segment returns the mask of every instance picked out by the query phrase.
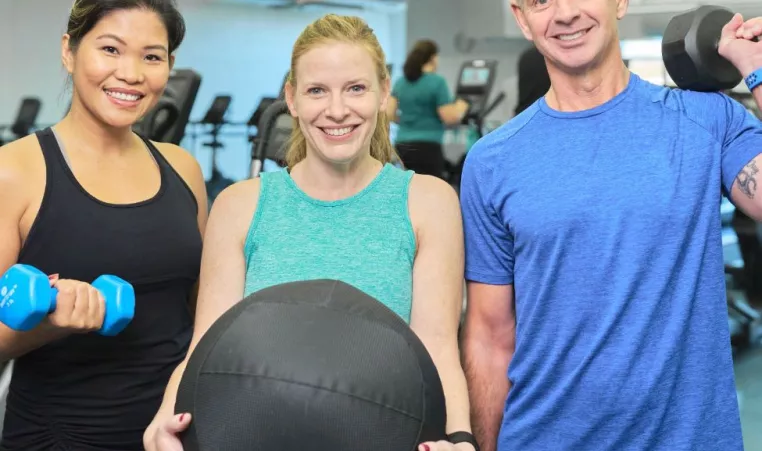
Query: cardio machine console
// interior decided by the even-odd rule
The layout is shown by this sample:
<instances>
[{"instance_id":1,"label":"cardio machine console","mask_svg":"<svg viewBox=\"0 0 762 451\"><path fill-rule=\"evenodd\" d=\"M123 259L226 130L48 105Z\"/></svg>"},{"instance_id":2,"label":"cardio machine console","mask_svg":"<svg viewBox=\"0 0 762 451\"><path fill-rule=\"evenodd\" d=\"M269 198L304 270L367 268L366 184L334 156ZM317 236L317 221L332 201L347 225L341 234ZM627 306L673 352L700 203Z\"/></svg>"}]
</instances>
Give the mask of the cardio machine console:
<instances>
[{"instance_id":1,"label":"cardio machine console","mask_svg":"<svg viewBox=\"0 0 762 451\"><path fill-rule=\"evenodd\" d=\"M487 102L492 91L495 79L497 64L497 60L485 60L480 59L467 61L462 65L455 93L456 98L461 98L466 101L471 105L468 116L480 116L487 106Z\"/></svg>"}]
</instances>

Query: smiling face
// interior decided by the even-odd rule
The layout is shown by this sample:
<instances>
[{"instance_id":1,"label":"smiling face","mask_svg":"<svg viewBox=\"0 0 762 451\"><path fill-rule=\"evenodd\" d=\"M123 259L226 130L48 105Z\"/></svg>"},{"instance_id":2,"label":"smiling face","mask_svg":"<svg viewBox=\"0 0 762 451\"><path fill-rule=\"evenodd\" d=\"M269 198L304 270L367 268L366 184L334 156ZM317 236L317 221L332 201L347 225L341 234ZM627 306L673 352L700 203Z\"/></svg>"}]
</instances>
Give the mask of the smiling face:
<instances>
[{"instance_id":1,"label":"smiling face","mask_svg":"<svg viewBox=\"0 0 762 451\"><path fill-rule=\"evenodd\" d=\"M365 46L343 42L330 41L311 48L300 57L296 65L296 87L289 83L286 87L286 99L292 116L298 118L299 126L306 140L308 154L329 162L343 164L370 155L371 140L377 125L379 112L385 109L389 91L388 82L382 85L372 57Z\"/></svg>"},{"instance_id":2,"label":"smiling face","mask_svg":"<svg viewBox=\"0 0 762 451\"><path fill-rule=\"evenodd\" d=\"M114 12L104 17L82 39L77 48L71 49L70 36L64 35L62 47L64 65L72 76L74 88L73 104L78 104L102 123L115 128L129 128L154 107L162 95L166 86L173 61L168 52L168 33L159 15L144 9L128 9Z\"/></svg>"},{"instance_id":3,"label":"smiling face","mask_svg":"<svg viewBox=\"0 0 762 451\"><path fill-rule=\"evenodd\" d=\"M579 73L599 64L614 54L613 50L618 48L618 37L617 22L625 16L629 0L517 0L518 4L513 4L512 10L526 38L533 41L550 63L568 72Z\"/></svg>"}]
</instances>

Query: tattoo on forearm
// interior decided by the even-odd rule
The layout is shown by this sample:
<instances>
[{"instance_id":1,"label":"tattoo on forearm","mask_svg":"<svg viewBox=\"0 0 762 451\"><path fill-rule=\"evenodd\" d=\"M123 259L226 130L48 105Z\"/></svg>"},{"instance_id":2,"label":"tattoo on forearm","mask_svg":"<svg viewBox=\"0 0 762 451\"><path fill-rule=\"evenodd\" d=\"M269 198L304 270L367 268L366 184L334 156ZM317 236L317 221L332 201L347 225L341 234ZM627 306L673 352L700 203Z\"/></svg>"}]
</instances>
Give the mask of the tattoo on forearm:
<instances>
[{"instance_id":1,"label":"tattoo on forearm","mask_svg":"<svg viewBox=\"0 0 762 451\"><path fill-rule=\"evenodd\" d=\"M740 190L750 199L754 199L757 188L757 182L755 178L759 171L755 161L751 161L741 172L738 176L737 179Z\"/></svg>"}]
</instances>

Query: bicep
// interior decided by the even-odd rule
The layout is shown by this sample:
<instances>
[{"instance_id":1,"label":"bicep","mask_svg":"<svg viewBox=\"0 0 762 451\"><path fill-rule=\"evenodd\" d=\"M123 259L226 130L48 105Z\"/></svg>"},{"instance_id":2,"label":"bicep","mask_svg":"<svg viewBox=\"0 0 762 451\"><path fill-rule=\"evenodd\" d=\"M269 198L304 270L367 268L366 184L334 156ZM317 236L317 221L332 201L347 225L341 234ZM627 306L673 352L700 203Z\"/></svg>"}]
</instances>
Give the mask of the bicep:
<instances>
[{"instance_id":1,"label":"bicep","mask_svg":"<svg viewBox=\"0 0 762 451\"><path fill-rule=\"evenodd\" d=\"M759 173L762 166L762 146L759 155L744 166L737 175L733 183L731 194L731 201L748 216L759 222L762 222L762 190L758 186L762 180L762 174Z\"/></svg>"},{"instance_id":2,"label":"bicep","mask_svg":"<svg viewBox=\"0 0 762 451\"><path fill-rule=\"evenodd\" d=\"M465 273L467 280L478 282L500 285L513 283L514 244L513 235L498 210L493 207L492 174L489 168L475 157L479 151L478 144L473 149L477 151L467 157L462 174L460 198L464 229L466 258Z\"/></svg>"},{"instance_id":3,"label":"bicep","mask_svg":"<svg viewBox=\"0 0 762 451\"><path fill-rule=\"evenodd\" d=\"M470 337L479 337L479 341L486 340L503 348L508 351L513 349L515 341L516 320L515 311L515 294L513 285L493 285L474 282L467 282L467 303L465 325L466 335Z\"/></svg>"},{"instance_id":4,"label":"bicep","mask_svg":"<svg viewBox=\"0 0 762 451\"><path fill-rule=\"evenodd\" d=\"M211 211L206 229L202 257L194 335L192 348L218 318L243 298L245 275L244 241L255 206L256 194L251 187L258 179L233 185L221 193L217 198Z\"/></svg>"},{"instance_id":5,"label":"bicep","mask_svg":"<svg viewBox=\"0 0 762 451\"><path fill-rule=\"evenodd\" d=\"M413 303L411 319L411 328L421 335L435 336L448 340L456 337L462 309L463 295L463 276L464 256L462 222L456 194L452 188L439 180L432 178L421 183L421 190L411 185L411 217L414 223L420 224L418 234L418 251L416 255L413 272ZM425 176L414 176L414 181L419 180ZM414 194L414 188L420 192Z\"/></svg>"}]
</instances>

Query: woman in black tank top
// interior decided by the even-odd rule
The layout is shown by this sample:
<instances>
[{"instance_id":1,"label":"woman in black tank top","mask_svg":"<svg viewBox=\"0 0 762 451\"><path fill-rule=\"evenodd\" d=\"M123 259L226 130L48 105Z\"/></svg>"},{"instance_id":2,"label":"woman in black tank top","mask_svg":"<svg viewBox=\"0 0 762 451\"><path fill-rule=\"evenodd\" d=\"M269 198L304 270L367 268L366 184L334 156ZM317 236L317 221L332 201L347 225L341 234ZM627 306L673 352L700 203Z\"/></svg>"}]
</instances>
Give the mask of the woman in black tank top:
<instances>
[{"instance_id":1,"label":"woman in black tank top","mask_svg":"<svg viewBox=\"0 0 762 451\"><path fill-rule=\"evenodd\" d=\"M32 331L21 333L0 324L0 360L16 359L8 395L0 451L100 450L141 450L143 434L160 405L170 374L185 357L192 333L192 316L207 209L203 175L194 158L177 146L154 143L133 133L131 127L158 102L168 81L173 52L184 38L184 21L170 0L77 0L72 10L63 49L64 63L74 82L72 109L59 124L10 144L0 151L0 243L0 275L16 262L31 265L48 274L57 274L57 309ZM104 319L97 295L88 284L104 273L117 275L133 285L137 297L133 321L119 335L110 338L93 332ZM74 294L66 295L66 287L78 287Z\"/></svg>"}]
</instances>

